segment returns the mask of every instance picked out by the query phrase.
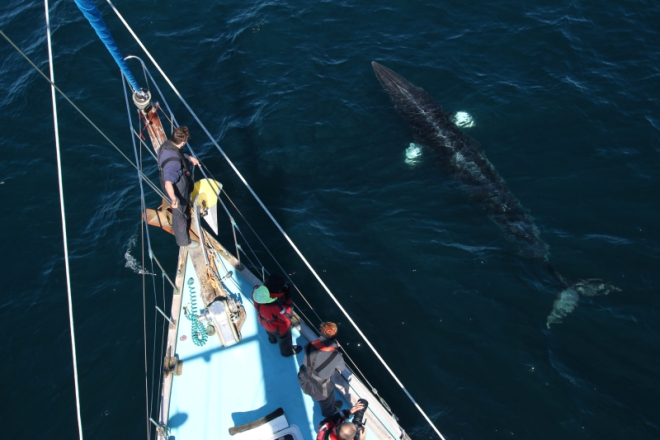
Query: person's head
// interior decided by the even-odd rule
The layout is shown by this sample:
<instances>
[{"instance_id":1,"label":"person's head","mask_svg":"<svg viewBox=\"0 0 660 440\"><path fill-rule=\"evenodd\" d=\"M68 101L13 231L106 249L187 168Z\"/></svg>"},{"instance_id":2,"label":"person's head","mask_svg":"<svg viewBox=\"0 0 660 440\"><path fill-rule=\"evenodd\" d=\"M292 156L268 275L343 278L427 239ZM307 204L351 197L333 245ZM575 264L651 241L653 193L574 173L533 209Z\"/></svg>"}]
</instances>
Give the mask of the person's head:
<instances>
[{"instance_id":1,"label":"person's head","mask_svg":"<svg viewBox=\"0 0 660 440\"><path fill-rule=\"evenodd\" d=\"M185 144L190 138L189 129L185 126L181 126L174 130L171 138L171 142L176 145L184 143Z\"/></svg>"},{"instance_id":2,"label":"person's head","mask_svg":"<svg viewBox=\"0 0 660 440\"><path fill-rule=\"evenodd\" d=\"M283 292L287 281L278 274L274 273L269 275L269 276L263 284L268 288L271 293L278 293Z\"/></svg>"},{"instance_id":3,"label":"person's head","mask_svg":"<svg viewBox=\"0 0 660 440\"><path fill-rule=\"evenodd\" d=\"M336 433L340 440L352 440L355 436L357 432L357 426L351 422L347 422L342 424L337 427L337 433Z\"/></svg>"},{"instance_id":4,"label":"person's head","mask_svg":"<svg viewBox=\"0 0 660 440\"><path fill-rule=\"evenodd\" d=\"M335 339L337 334L338 329L336 324L332 322L325 322L320 325L319 331L320 329L320 335L325 338L328 339Z\"/></svg>"}]
</instances>

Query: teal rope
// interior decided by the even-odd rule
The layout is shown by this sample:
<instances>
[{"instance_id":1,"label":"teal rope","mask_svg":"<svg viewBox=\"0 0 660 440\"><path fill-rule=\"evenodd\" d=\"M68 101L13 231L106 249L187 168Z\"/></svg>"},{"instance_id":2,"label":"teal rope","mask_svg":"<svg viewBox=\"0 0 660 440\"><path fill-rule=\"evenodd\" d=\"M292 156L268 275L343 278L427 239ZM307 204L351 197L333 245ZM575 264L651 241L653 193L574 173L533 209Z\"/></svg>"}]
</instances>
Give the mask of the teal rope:
<instances>
[{"instance_id":1,"label":"teal rope","mask_svg":"<svg viewBox=\"0 0 660 440\"><path fill-rule=\"evenodd\" d=\"M190 277L188 283L190 294L190 304L191 302L190 312L186 316L191 322L191 336L194 344L198 346L203 346L207 341L208 337L205 326L198 320L197 301L194 286L194 278Z\"/></svg>"}]
</instances>

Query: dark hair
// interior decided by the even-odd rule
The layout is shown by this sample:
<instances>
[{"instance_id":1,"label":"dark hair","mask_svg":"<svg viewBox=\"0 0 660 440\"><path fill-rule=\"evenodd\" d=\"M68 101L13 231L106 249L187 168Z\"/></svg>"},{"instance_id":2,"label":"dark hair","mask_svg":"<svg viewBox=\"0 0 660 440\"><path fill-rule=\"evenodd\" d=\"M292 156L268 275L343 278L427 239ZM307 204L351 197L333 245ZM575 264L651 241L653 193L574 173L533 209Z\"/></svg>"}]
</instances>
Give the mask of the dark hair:
<instances>
[{"instance_id":1,"label":"dark hair","mask_svg":"<svg viewBox=\"0 0 660 440\"><path fill-rule=\"evenodd\" d=\"M187 142L190 138L189 130L188 130L187 126L183 126L175 129L173 133L171 138L171 142L175 144L179 144L183 142Z\"/></svg>"},{"instance_id":2,"label":"dark hair","mask_svg":"<svg viewBox=\"0 0 660 440\"><path fill-rule=\"evenodd\" d=\"M286 280L279 275L275 273L270 274L264 284L267 287L271 293L280 293L284 291L286 284Z\"/></svg>"}]
</instances>

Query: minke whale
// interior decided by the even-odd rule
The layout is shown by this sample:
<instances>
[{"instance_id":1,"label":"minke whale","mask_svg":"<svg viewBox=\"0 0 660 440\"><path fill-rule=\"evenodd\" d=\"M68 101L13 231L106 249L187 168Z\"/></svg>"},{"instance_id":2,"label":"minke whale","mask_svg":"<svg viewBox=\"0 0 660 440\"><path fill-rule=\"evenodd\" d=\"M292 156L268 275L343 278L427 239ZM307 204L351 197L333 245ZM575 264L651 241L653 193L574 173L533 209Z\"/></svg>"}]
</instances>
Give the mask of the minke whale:
<instances>
[{"instance_id":1,"label":"minke whale","mask_svg":"<svg viewBox=\"0 0 660 440\"><path fill-rule=\"evenodd\" d=\"M372 62L372 67L381 85L390 96L398 113L409 123L413 130L415 143L423 146L430 150L436 163L450 176L461 182L469 195L484 209L488 216L501 230L505 238L517 244L521 256L540 260L554 278L560 283L561 289L556 298L546 323L548 329L553 324L557 324L577 306L579 295L588 296L604 295L619 289L600 280L590 279L570 282L563 278L550 264L548 246L540 237L539 231L532 218L522 206L520 202L510 191L503 179L486 157L479 144L460 130L446 112L421 88L417 87L393 71L376 62Z\"/></svg>"}]
</instances>

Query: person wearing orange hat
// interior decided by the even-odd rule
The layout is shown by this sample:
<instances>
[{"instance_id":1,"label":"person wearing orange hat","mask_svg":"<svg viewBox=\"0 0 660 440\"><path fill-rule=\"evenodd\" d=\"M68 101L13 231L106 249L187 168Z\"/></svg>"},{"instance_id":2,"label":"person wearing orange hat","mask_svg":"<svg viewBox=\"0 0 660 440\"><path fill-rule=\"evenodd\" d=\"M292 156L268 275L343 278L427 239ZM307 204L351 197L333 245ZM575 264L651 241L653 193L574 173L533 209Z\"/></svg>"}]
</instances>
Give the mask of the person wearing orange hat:
<instances>
[{"instance_id":1,"label":"person wearing orange hat","mask_svg":"<svg viewBox=\"0 0 660 440\"><path fill-rule=\"evenodd\" d=\"M299 370L298 375L299 383L304 393L309 395L319 403L323 417L329 417L341 408L342 402L335 402L335 389L332 377L335 371L342 371L345 366L342 354L337 351L338 344L335 340L338 328L334 322L323 322L320 327L320 338L307 344L305 348L305 354L304 361Z\"/></svg>"},{"instance_id":2,"label":"person wearing orange hat","mask_svg":"<svg viewBox=\"0 0 660 440\"><path fill-rule=\"evenodd\" d=\"M302 351L302 347L297 345L292 345L291 323L292 309L293 304L290 298L289 287L283 279L278 274L271 274L266 281L264 285L255 287L252 293L253 302L256 309L259 322L264 328L268 335L268 339L270 343L278 343L281 355L285 357L289 357Z\"/></svg>"}]
</instances>

